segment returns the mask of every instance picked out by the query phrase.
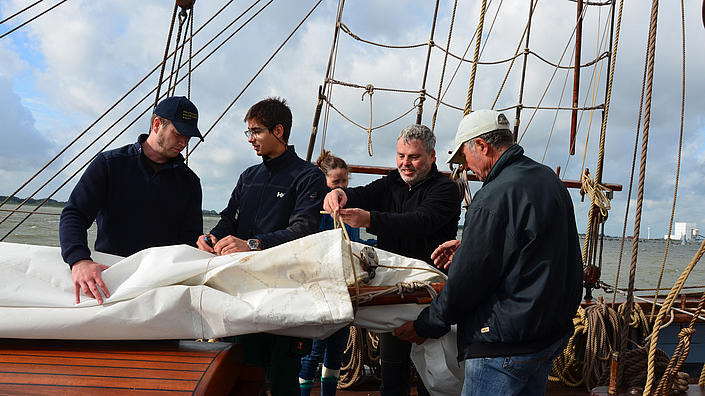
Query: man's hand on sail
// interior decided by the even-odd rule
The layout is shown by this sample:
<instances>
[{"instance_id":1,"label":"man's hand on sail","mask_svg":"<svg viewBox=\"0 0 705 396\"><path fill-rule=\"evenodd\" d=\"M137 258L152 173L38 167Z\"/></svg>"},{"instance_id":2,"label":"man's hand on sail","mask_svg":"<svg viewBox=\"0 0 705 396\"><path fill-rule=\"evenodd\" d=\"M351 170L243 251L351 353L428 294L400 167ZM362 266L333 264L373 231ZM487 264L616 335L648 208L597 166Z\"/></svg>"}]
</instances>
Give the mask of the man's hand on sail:
<instances>
[{"instance_id":1,"label":"man's hand on sail","mask_svg":"<svg viewBox=\"0 0 705 396\"><path fill-rule=\"evenodd\" d=\"M412 321L404 324L392 332L392 335L397 337L402 340L410 342L415 343L419 345L423 344L427 338L419 336L414 327L414 322Z\"/></svg>"},{"instance_id":2,"label":"man's hand on sail","mask_svg":"<svg viewBox=\"0 0 705 396\"><path fill-rule=\"evenodd\" d=\"M109 266L97 263L86 259L74 263L71 270L74 287L75 297L75 303L80 304L80 293L81 291L89 297L96 299L99 304L103 304L103 298L100 291L109 299L110 293L101 276L102 271L106 270Z\"/></svg>"}]
</instances>

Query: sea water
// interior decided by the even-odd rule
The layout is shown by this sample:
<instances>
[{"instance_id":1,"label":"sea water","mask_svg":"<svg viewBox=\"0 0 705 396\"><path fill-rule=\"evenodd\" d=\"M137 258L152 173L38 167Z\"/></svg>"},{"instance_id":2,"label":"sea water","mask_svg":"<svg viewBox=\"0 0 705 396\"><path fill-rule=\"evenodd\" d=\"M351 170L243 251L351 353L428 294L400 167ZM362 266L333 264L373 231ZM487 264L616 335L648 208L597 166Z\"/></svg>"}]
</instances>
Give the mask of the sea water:
<instances>
[{"instance_id":1,"label":"sea water","mask_svg":"<svg viewBox=\"0 0 705 396\"><path fill-rule=\"evenodd\" d=\"M661 293L667 293L684 271L700 248L700 242L682 244L672 241L669 246L666 241L661 239L642 240L638 241L638 251L635 275L635 287L643 295L654 294L650 289L656 288L661 277L660 289L666 289ZM37 211L43 213L28 216L24 213L15 213L8 217L8 212L0 211L0 239L7 242L49 246L59 246L58 236L60 207L41 207ZM605 237L602 248L601 280L611 286L617 285L619 289L626 289L628 285L631 263L633 241L629 238L622 243L622 238L609 238ZM705 284L705 262L700 262L694 267L685 284L686 288L683 292L702 292ZM204 234L213 228L219 220L219 216L204 216ZM95 239L95 224L88 231L89 246L93 246ZM594 290L593 296L612 296L601 290ZM36 206L24 206L19 210L34 211ZM667 246L668 252L664 266L664 256ZM375 236L362 233L368 238ZM619 278L616 277L619 266Z\"/></svg>"}]
</instances>

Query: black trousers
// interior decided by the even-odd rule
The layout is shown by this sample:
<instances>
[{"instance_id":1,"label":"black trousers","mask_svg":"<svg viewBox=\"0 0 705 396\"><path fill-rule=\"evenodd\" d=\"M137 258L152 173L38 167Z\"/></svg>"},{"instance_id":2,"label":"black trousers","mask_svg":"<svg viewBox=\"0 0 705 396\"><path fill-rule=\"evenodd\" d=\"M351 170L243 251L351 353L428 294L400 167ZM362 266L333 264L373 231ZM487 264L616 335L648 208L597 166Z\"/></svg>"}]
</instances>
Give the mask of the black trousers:
<instances>
[{"instance_id":1,"label":"black trousers","mask_svg":"<svg viewBox=\"0 0 705 396\"><path fill-rule=\"evenodd\" d=\"M409 342L401 340L389 333L380 333L379 337L378 352L380 357L381 371L381 381L380 392L381 396L410 396L410 391L411 359L410 355L412 344ZM420 378L417 381L417 391L419 396L430 396L423 383Z\"/></svg>"}]
</instances>

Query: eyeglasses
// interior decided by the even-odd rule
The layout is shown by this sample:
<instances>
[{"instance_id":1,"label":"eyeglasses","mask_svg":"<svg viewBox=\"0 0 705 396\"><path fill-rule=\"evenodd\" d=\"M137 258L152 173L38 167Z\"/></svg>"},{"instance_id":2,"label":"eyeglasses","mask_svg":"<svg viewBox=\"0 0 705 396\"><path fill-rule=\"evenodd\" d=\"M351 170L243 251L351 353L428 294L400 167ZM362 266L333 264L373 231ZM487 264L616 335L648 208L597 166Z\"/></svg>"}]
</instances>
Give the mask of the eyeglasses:
<instances>
[{"instance_id":1,"label":"eyeglasses","mask_svg":"<svg viewBox=\"0 0 705 396\"><path fill-rule=\"evenodd\" d=\"M260 133L268 129L271 129L271 127L265 127L263 128L258 130L254 130L248 129L245 131L244 132L245 136L249 139L252 135L255 135L255 137Z\"/></svg>"}]
</instances>

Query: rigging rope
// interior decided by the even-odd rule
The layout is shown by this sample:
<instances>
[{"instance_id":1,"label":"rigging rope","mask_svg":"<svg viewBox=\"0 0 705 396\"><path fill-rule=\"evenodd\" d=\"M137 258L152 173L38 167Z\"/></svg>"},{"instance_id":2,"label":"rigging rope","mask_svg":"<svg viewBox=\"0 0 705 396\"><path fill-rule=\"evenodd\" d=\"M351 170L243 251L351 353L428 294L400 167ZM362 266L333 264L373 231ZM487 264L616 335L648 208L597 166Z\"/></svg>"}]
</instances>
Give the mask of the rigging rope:
<instances>
[{"instance_id":1,"label":"rigging rope","mask_svg":"<svg viewBox=\"0 0 705 396\"><path fill-rule=\"evenodd\" d=\"M42 2L44 0L37 0L37 1L32 4L31 4L20 10L0 21L0 25L10 20L26 11Z\"/></svg>"},{"instance_id":2,"label":"rigging rope","mask_svg":"<svg viewBox=\"0 0 705 396\"><path fill-rule=\"evenodd\" d=\"M68 0L61 0L60 2L51 7L16 27L1 35L0 34L0 39L5 37L17 30L21 28L40 17L59 6ZM33 6L39 2L36 3L29 6L23 10L3 20L0 24L10 19L20 13Z\"/></svg>"},{"instance_id":3,"label":"rigging rope","mask_svg":"<svg viewBox=\"0 0 705 396\"><path fill-rule=\"evenodd\" d=\"M681 89L682 93L681 108L681 114L677 163L674 188L673 200L666 244L660 273L657 284L657 290L654 296L654 303L658 296L663 276L665 270L665 266L670 245L670 238L674 221L679 181L679 177L681 166L682 149L683 141L684 121L685 99L686 82L685 67L686 63L685 52L685 14L683 1L681 0L682 34L682 85ZM655 311L655 303L652 306L652 317Z\"/></svg>"},{"instance_id":4,"label":"rigging rope","mask_svg":"<svg viewBox=\"0 0 705 396\"><path fill-rule=\"evenodd\" d=\"M5 204L45 170L109 113L119 105L126 97L132 93L154 73L163 63L156 66L107 110L39 170L2 202L0 202L0 207ZM136 108L150 95L156 91L156 86L142 98L137 104L133 106L108 128L86 146L58 171L53 174L50 178L21 203L17 206L17 210L24 205L53 180L89 148ZM261 0L257 1L244 11L240 15L205 44L196 52L196 56L255 6ZM243 27L240 27L200 61L193 69L197 68L202 64L216 51L234 36ZM39 210L43 204L62 188L79 173L79 169L37 206L33 212ZM195 32L194 37L234 1L231 0L217 12L202 26ZM153 107L150 107L142 113L103 148L99 152L103 150L116 139L140 117ZM29 218L31 213L19 221L12 230L0 239L1 242ZM243 25L247 24L265 8L271 4L273 0L271 0L259 10L249 19ZM12 212L0 221L0 225L9 218ZM83 165L82 170L94 157L97 153ZM169 55L175 57L176 50Z\"/></svg>"},{"instance_id":5,"label":"rigging rope","mask_svg":"<svg viewBox=\"0 0 705 396\"><path fill-rule=\"evenodd\" d=\"M425 100L426 85L428 74L430 62L431 54L433 47L434 38L440 0L436 0L434 11L433 21L430 34L424 71L420 92L419 99L419 106L417 111L417 115L416 124L420 125L422 121L423 109L423 104ZM436 108L437 110L438 102ZM431 129L433 132L433 127Z\"/></svg>"},{"instance_id":6,"label":"rigging rope","mask_svg":"<svg viewBox=\"0 0 705 396\"><path fill-rule=\"evenodd\" d=\"M161 87L163 79L164 72L166 65L168 57L170 44L172 38L173 30L176 19L178 6L175 2L172 17L165 47L164 56L161 65L160 73L155 96L154 105L155 109L157 105L160 97ZM151 124L150 126L150 132L151 130ZM173 67L172 72L173 74ZM171 74L170 76L171 80Z\"/></svg>"},{"instance_id":7,"label":"rigging rope","mask_svg":"<svg viewBox=\"0 0 705 396\"><path fill-rule=\"evenodd\" d=\"M483 0L480 13L480 18L478 26L476 32L476 43L470 79L463 116L468 115L472 109L472 100L477 68L477 63L479 60L479 55L480 45L482 37L482 33L484 25L484 21L486 13L487 4L486 0Z\"/></svg>"},{"instance_id":8,"label":"rigging rope","mask_svg":"<svg viewBox=\"0 0 705 396\"><path fill-rule=\"evenodd\" d=\"M443 83L447 66L448 52L445 52L444 56L444 60L441 72L440 77L438 92L438 97L440 98L442 94ZM450 48L451 38L456 14L457 6L457 0L455 0L450 23L448 36L447 43L447 48L451 49ZM439 107L440 107L440 101L436 101L436 104L432 118L431 131L434 131ZM429 61L430 59L430 53L431 47L429 47ZM425 76L424 79L425 82Z\"/></svg>"}]
</instances>

